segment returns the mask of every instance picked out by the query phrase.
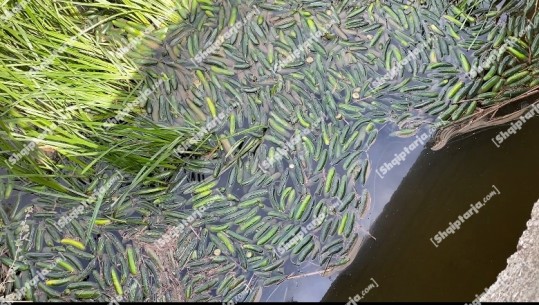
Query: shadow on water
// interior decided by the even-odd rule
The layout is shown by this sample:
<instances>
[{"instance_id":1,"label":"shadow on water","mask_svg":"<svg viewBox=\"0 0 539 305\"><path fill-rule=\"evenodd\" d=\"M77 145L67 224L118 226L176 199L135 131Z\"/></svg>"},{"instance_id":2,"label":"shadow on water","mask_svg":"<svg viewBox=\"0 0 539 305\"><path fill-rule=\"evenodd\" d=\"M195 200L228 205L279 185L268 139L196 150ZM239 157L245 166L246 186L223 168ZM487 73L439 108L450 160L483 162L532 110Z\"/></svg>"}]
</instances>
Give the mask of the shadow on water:
<instances>
[{"instance_id":1,"label":"shadow on water","mask_svg":"<svg viewBox=\"0 0 539 305\"><path fill-rule=\"evenodd\" d=\"M539 172L539 144L535 135L539 127L539 119L535 117L524 125L522 129L503 142L498 149L491 140L501 131L507 131L509 124L492 128L456 138L440 151L434 152L429 149L423 149L416 161L408 172L409 165L401 165L392 169L383 178L373 174L369 188L373 194L373 208L382 211L369 231L376 239L366 240L352 264L336 278L322 300L346 302L369 286L373 277L379 286L370 290L361 301L472 301L496 280L497 274L505 268L507 258L516 251L517 242L525 227L533 205L539 195L535 181ZM480 201L493 190L494 184L501 193L494 196L474 215L464 222L454 234L447 237L436 248L429 239L447 227L470 208L470 204ZM373 163L378 166L391 160L407 143L412 143L412 138L395 141L380 141ZM409 159L416 159L412 152Z\"/></svg>"}]
</instances>

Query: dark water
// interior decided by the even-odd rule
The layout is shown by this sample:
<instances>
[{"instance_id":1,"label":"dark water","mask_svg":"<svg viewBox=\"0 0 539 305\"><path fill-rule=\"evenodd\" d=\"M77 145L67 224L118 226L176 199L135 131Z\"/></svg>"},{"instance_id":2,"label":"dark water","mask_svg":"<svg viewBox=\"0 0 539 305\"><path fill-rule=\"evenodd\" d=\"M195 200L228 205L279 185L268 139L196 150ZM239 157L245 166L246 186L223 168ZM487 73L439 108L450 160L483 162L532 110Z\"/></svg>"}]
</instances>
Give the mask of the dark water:
<instances>
[{"instance_id":1,"label":"dark water","mask_svg":"<svg viewBox=\"0 0 539 305\"><path fill-rule=\"evenodd\" d=\"M497 148L491 140L501 131L506 131L509 124L455 138L442 150L434 152L427 148L418 147L406 155L406 160L384 174L374 171L384 164L388 163L417 137L403 138L388 137L392 130L389 124L381 129L377 140L368 153L373 164L373 168L367 185L372 197L372 204L368 216L362 220L360 232L363 242L361 249L350 266L339 274L329 276L311 275L289 280L277 286L266 288L260 301L324 301L347 302L349 298L368 290L363 301L457 301L470 302L496 280L497 274L505 268L507 258L515 252L518 239L524 229L534 203L539 197L539 192L535 182L539 174L539 142L534 134L539 128L539 118L534 118ZM501 193L495 195L474 215L463 223L460 229L445 239L436 248L430 241L438 231L443 231L469 209L470 204L480 201L493 190L493 184ZM320 270L313 264L312 269L306 268L301 270L302 274ZM426 129L417 134L428 133Z\"/></svg>"},{"instance_id":2,"label":"dark water","mask_svg":"<svg viewBox=\"0 0 539 305\"><path fill-rule=\"evenodd\" d=\"M305 294L298 295L298 299L348 302L348 298L359 294L375 280L379 286L366 293L362 301L472 301L496 280L497 274L505 268L507 258L516 251L517 242L524 229L534 203L539 197L539 193L536 182L539 175L539 143L535 134L539 128L539 119L535 118L524 124L522 129L503 142L499 149L491 141L500 131L506 131L509 124L477 132L456 138L440 151L434 152L429 149L418 149L408 156L407 162L389 171L383 179L377 175L372 175L369 188L373 193L373 209L382 211L370 229L370 233L377 239L367 239L352 264L333 281L322 298ZM484 199L493 189L493 184L500 191L500 195L494 195L478 212L463 223L458 231L444 239L436 248L430 240L439 231L443 231L469 209L471 204ZM388 141L380 141L371 156L375 164L389 163L393 156L414 140L410 138ZM417 160L410 166L418 154Z\"/></svg>"}]
</instances>

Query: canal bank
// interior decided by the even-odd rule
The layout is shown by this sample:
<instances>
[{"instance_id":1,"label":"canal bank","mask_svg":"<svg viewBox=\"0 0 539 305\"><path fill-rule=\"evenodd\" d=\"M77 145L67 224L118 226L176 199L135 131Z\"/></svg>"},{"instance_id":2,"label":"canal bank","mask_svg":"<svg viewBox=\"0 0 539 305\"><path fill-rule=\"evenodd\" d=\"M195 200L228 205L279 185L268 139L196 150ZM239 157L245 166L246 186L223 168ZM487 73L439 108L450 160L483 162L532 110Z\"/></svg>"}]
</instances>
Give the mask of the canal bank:
<instances>
[{"instance_id":1,"label":"canal bank","mask_svg":"<svg viewBox=\"0 0 539 305\"><path fill-rule=\"evenodd\" d=\"M480 302L539 302L539 200L534 206L531 214L531 218L527 223L527 228L524 232L519 240L516 252L507 259L507 267L498 275L497 280L493 285L489 287L485 294L480 297Z\"/></svg>"}]
</instances>

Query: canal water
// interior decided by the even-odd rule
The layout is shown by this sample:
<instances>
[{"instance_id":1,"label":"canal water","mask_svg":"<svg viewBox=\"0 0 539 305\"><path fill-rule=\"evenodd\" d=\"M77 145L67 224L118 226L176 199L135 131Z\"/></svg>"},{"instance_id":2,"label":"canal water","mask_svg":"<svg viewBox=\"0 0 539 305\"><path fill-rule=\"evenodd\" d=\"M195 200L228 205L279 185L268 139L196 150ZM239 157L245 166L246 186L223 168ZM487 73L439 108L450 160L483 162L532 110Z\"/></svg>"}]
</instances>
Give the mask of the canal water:
<instances>
[{"instance_id":1,"label":"canal water","mask_svg":"<svg viewBox=\"0 0 539 305\"><path fill-rule=\"evenodd\" d=\"M535 132L539 129L539 118L534 118L523 125L521 130L504 141L499 148L492 141L500 132L507 131L510 124L489 128L455 138L439 151L431 151L432 143L407 151L404 162L382 172L380 167L396 158L395 154L401 154L416 138L401 138L389 137L390 127L382 128L377 141L369 152L374 167L367 186L372 196L372 206L368 217L362 222L363 240L359 251L352 263L340 274L327 276L316 274L286 281L277 287L265 290L262 301L321 301L346 302L358 294L362 301L455 301L470 302L496 281L497 274L505 268L507 258L516 251L517 242L525 227L533 205L539 196L536 180L539 174L538 143ZM473 215L461 222L460 228L441 240L434 235L446 229L466 213L478 200L485 203ZM426 129L416 134L428 133Z\"/></svg>"},{"instance_id":2,"label":"canal water","mask_svg":"<svg viewBox=\"0 0 539 305\"><path fill-rule=\"evenodd\" d=\"M471 302L496 280L497 274L505 268L507 258L516 251L517 242L524 229L534 203L539 196L539 192L535 182L539 174L538 143L535 133L539 128L539 118L533 118L498 147L492 141L501 131L507 131L510 124L489 128L455 138L439 151L431 151L431 143L415 148L411 144L423 135L429 135L429 130L424 128L417 133L417 137L401 138L390 136L394 128L391 123L381 127L377 140L368 152L372 165L372 171L366 186L371 194L372 202L368 215L360 223L361 247L351 264L344 270L331 275L319 273L320 268L313 264L297 270L293 278L278 285L265 288L260 301L319 301L348 302L349 298L360 294L362 301L448 301ZM468 211L471 204L484 200L487 195L491 197L479 210L439 243L435 237ZM32 197L24 193L21 202L30 202ZM398 161L394 161L398 155L405 156Z\"/></svg>"},{"instance_id":3,"label":"canal water","mask_svg":"<svg viewBox=\"0 0 539 305\"><path fill-rule=\"evenodd\" d=\"M413 165L402 165L382 179L376 175L372 187L375 193L382 195L375 198L374 206L385 206L369 231L376 239L368 239L349 268L335 279L321 301L346 301L368 287L372 277L380 286L369 291L361 300L368 301L471 301L486 288L495 282L497 274L505 268L507 258L516 251L517 242L525 227L533 205L539 196L536 180L539 174L538 143L536 133L539 128L539 118L534 118L525 124L520 131L508 138L497 148L492 139L502 131L507 131L508 124L457 137L440 151L423 150ZM430 240L440 231L444 230L468 210L471 204L481 201L493 190L494 185L501 193L493 195L478 212L462 223L459 229L435 246ZM397 142L380 141L380 154L374 155L378 162L392 158L394 153L403 149L402 144ZM397 187L392 189L396 181Z\"/></svg>"}]
</instances>

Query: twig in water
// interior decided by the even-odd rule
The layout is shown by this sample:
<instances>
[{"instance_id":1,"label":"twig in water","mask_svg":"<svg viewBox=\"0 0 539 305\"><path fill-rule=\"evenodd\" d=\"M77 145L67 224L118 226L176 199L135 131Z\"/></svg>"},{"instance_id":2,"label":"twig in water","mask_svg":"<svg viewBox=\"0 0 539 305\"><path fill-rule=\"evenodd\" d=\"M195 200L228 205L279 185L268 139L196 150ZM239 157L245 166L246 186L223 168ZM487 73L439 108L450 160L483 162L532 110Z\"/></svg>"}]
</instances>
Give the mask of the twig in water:
<instances>
[{"instance_id":1,"label":"twig in water","mask_svg":"<svg viewBox=\"0 0 539 305\"><path fill-rule=\"evenodd\" d=\"M199 240L201 239L197 232L192 228L193 227L189 225L189 227L195 234Z\"/></svg>"},{"instance_id":2,"label":"twig in water","mask_svg":"<svg viewBox=\"0 0 539 305\"><path fill-rule=\"evenodd\" d=\"M292 276L287 277L287 279L303 278L308 276L317 275L323 274L327 271L334 269L333 267L331 268L314 272Z\"/></svg>"},{"instance_id":3,"label":"twig in water","mask_svg":"<svg viewBox=\"0 0 539 305\"><path fill-rule=\"evenodd\" d=\"M377 239L372 235L371 235L369 231L365 230L364 228L360 226L359 228L372 238L375 240Z\"/></svg>"}]
</instances>

